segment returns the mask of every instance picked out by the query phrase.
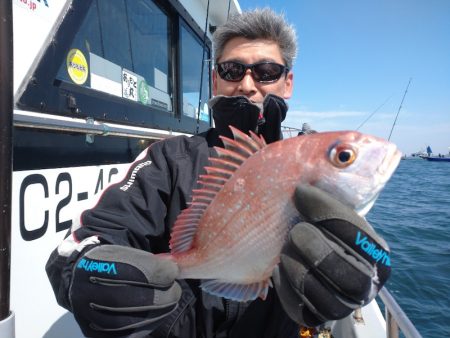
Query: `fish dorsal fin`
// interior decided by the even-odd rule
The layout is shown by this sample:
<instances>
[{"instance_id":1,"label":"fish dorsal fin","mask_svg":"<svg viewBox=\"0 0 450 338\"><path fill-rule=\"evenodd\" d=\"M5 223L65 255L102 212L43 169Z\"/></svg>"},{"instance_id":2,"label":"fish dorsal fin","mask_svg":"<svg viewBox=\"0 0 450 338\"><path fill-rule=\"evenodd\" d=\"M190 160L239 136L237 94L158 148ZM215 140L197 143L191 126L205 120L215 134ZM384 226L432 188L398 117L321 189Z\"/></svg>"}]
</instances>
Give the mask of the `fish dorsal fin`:
<instances>
[{"instance_id":1,"label":"fish dorsal fin","mask_svg":"<svg viewBox=\"0 0 450 338\"><path fill-rule=\"evenodd\" d=\"M230 127L235 140L221 136L225 148L215 147L218 157L209 157L210 165L205 167L206 174L200 175L198 182L201 189L194 189L191 203L188 208L183 210L178 217L173 227L169 244L172 253L180 253L190 249L201 218L207 208L212 202L215 197L225 184L246 159L261 149L266 146L264 139L250 131L250 136L231 126Z\"/></svg>"},{"instance_id":2,"label":"fish dorsal fin","mask_svg":"<svg viewBox=\"0 0 450 338\"><path fill-rule=\"evenodd\" d=\"M259 150L266 146L266 143L262 137L258 136L254 133L250 131L250 137L246 134L234 127L230 126L234 139L231 139L224 136L219 136L224 144L225 149L232 151L240 155L245 158L249 157Z\"/></svg>"}]
</instances>

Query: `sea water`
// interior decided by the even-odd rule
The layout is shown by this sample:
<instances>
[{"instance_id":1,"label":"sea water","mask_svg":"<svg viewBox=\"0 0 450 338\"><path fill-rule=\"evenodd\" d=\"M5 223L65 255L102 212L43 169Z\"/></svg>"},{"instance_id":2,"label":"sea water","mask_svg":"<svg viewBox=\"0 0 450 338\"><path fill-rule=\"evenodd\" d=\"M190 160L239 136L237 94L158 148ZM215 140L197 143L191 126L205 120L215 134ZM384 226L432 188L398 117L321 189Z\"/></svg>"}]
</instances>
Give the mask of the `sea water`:
<instances>
[{"instance_id":1,"label":"sea water","mask_svg":"<svg viewBox=\"0 0 450 338\"><path fill-rule=\"evenodd\" d=\"M366 217L373 226L387 241L391 249L392 274L386 286L406 314L416 327L423 337L450 337L450 162L431 162L421 159L407 159L401 161L397 170L380 195L374 206Z\"/></svg>"}]
</instances>

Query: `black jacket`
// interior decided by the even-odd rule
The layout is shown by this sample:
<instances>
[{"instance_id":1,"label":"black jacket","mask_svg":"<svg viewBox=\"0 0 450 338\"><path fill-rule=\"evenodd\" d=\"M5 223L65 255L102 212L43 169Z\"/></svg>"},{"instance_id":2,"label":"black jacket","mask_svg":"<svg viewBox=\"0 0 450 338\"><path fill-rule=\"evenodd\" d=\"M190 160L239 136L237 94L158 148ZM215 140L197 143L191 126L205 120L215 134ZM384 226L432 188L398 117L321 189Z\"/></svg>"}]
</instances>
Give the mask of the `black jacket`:
<instances>
[{"instance_id":1,"label":"black jacket","mask_svg":"<svg viewBox=\"0 0 450 338\"><path fill-rule=\"evenodd\" d=\"M74 231L74 237L79 241L95 235L104 243L125 245L155 253L167 252L171 228L181 210L185 209L197 184L196 179L208 162L208 158L214 150L210 147L220 143L215 130L211 130L205 134L191 137L175 137L154 143L131 165L126 176L122 181L107 188L94 208L83 212L81 219L81 227ZM270 288L266 301L260 299L247 303L240 303L227 300L202 292L196 280L183 280L178 281L184 290L177 310L168 317L150 337L202 337L207 338L218 337L259 337L298 337L298 327L284 312L274 289ZM70 310L70 304L67 297L73 263L79 254L76 250L68 258L61 256L55 249L47 264L47 271L59 304Z\"/></svg>"}]
</instances>

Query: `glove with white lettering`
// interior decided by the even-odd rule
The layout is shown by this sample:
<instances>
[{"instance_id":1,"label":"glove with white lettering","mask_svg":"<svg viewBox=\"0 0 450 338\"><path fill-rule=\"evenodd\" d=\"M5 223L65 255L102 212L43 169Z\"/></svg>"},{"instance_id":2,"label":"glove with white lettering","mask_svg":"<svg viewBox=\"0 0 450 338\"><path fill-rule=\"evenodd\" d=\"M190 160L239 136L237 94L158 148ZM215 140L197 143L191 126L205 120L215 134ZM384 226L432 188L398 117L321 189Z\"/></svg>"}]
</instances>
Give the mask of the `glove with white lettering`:
<instances>
[{"instance_id":1,"label":"glove with white lettering","mask_svg":"<svg viewBox=\"0 0 450 338\"><path fill-rule=\"evenodd\" d=\"M299 324L310 326L318 326L326 321L344 318L355 309L368 303L373 299L389 277L391 268L390 263L389 249L386 243L362 217L320 189L307 185L297 187L295 197L296 206L305 221L294 226L283 249L280 263L273 276L274 283L281 302L286 313Z\"/></svg>"},{"instance_id":2,"label":"glove with white lettering","mask_svg":"<svg viewBox=\"0 0 450 338\"><path fill-rule=\"evenodd\" d=\"M181 288L174 280L178 273L178 268L175 263L142 250L116 245L100 245L86 252L75 264L69 292L69 297L73 313L84 334L88 337L140 337L146 335L160 325L162 320L176 309L181 295Z\"/></svg>"}]
</instances>

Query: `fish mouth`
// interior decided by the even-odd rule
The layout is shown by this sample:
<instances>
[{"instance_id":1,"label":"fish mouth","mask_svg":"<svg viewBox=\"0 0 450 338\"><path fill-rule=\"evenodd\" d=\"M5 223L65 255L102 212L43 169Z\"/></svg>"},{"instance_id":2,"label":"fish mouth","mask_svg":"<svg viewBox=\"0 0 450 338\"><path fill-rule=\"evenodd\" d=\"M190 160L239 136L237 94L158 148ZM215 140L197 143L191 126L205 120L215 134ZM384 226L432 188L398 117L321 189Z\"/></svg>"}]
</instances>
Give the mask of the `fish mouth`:
<instances>
[{"instance_id":1,"label":"fish mouth","mask_svg":"<svg viewBox=\"0 0 450 338\"><path fill-rule=\"evenodd\" d=\"M388 143L385 148L385 154L383 159L380 164L377 168L375 174L375 178L373 188L373 195L363 204L356 208L355 211L361 216L365 216L370 210L373 206L379 195L381 191L385 185L392 176L396 169L401 159L401 153L398 149L396 145L392 143Z\"/></svg>"},{"instance_id":2,"label":"fish mouth","mask_svg":"<svg viewBox=\"0 0 450 338\"><path fill-rule=\"evenodd\" d=\"M370 199L363 205L357 208L355 211L358 215L363 217L370 211L378 197L380 193L381 192L377 192L377 193L373 195L371 199Z\"/></svg>"},{"instance_id":3,"label":"fish mouth","mask_svg":"<svg viewBox=\"0 0 450 338\"><path fill-rule=\"evenodd\" d=\"M402 154L398 149L396 145L392 143L389 143L386 148L386 154L381 164L377 169L377 174L381 179L380 183L385 184L390 178L393 174L397 167L401 159Z\"/></svg>"}]
</instances>

